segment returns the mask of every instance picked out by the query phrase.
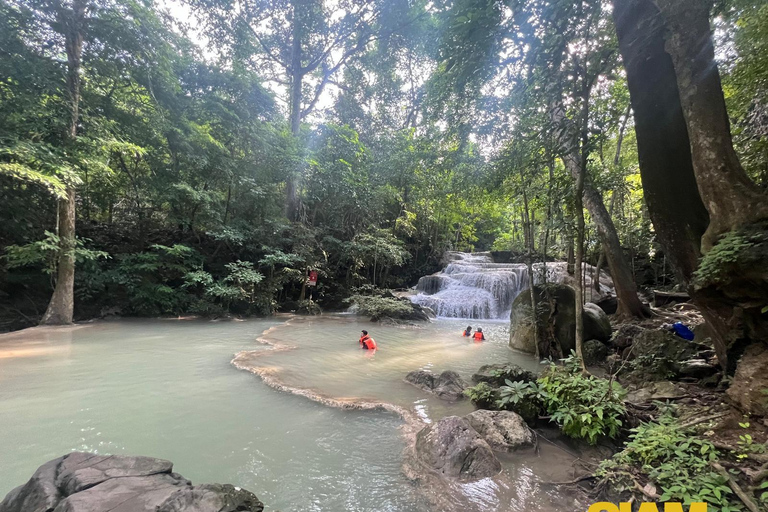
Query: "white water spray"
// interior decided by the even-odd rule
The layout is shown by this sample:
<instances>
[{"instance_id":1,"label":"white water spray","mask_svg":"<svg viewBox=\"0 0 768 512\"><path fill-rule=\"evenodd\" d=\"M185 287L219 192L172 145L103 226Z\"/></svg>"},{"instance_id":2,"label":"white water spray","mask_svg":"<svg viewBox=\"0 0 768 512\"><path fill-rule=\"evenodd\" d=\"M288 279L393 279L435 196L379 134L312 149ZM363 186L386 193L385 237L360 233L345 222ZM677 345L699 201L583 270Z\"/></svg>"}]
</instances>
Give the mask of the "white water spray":
<instances>
[{"instance_id":1,"label":"white water spray","mask_svg":"<svg viewBox=\"0 0 768 512\"><path fill-rule=\"evenodd\" d=\"M519 263L494 263L490 253L469 253L453 252L446 255L450 262L441 272L420 278L416 288L419 293L411 298L413 302L432 309L440 317L476 319L505 319L509 318L513 301L523 291L529 288L529 278L526 265ZM534 280L537 284L543 281L546 267L546 282L567 283L571 278L567 273L566 262L549 262L545 267L543 263L534 264ZM609 277L602 274L601 279L601 293L606 293L612 291L612 284ZM592 285L590 266L586 264L587 287Z\"/></svg>"}]
</instances>

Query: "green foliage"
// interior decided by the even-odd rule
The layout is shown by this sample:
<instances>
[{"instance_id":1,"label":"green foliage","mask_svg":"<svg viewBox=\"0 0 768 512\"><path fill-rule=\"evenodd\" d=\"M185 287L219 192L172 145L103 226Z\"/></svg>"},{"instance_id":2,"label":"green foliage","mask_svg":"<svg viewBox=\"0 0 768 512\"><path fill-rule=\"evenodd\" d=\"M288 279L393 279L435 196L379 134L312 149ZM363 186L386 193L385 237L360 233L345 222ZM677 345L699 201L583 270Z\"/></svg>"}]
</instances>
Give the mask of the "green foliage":
<instances>
[{"instance_id":1,"label":"green foliage","mask_svg":"<svg viewBox=\"0 0 768 512\"><path fill-rule=\"evenodd\" d=\"M476 385L468 388L463 391L463 394L469 398L476 407L484 409L495 409L497 400L499 395L497 390L493 389L487 382L481 382Z\"/></svg>"},{"instance_id":2,"label":"green foliage","mask_svg":"<svg viewBox=\"0 0 768 512\"><path fill-rule=\"evenodd\" d=\"M738 449L735 454L734 454L739 461L747 459L752 454L762 454L766 452L766 444L760 443L756 443L749 433L739 434L739 441L737 441L737 445ZM739 426L744 429L748 429L750 426L750 422L739 423Z\"/></svg>"},{"instance_id":3,"label":"green foliage","mask_svg":"<svg viewBox=\"0 0 768 512\"><path fill-rule=\"evenodd\" d=\"M624 449L600 465L597 475L603 478L618 490L634 490L636 472L655 483L661 490L660 501L705 502L722 511L735 511L743 508L724 478L711 467L709 463L718 459L717 451L710 441L698 437L689 430L683 429L674 417L665 414L658 422L645 423L634 429Z\"/></svg>"},{"instance_id":4,"label":"green foliage","mask_svg":"<svg viewBox=\"0 0 768 512\"><path fill-rule=\"evenodd\" d=\"M182 314L191 303L192 298L183 286L185 277L191 272L202 270L202 257L197 251L185 245L177 244L172 246L154 245L147 252L118 255L118 264L111 274L112 282L125 291L129 313L141 315L155 315Z\"/></svg>"},{"instance_id":5,"label":"green foliage","mask_svg":"<svg viewBox=\"0 0 768 512\"><path fill-rule=\"evenodd\" d=\"M723 236L717 243L702 259L694 275L694 284L698 287L702 287L719 284L726 284L732 272L739 269L748 269L753 265L760 264L763 260L761 253L768 251L768 235L763 226L755 226L736 231L730 232Z\"/></svg>"},{"instance_id":6,"label":"green foliage","mask_svg":"<svg viewBox=\"0 0 768 512\"><path fill-rule=\"evenodd\" d=\"M552 421L560 425L564 433L572 437L586 440L594 445L601 436L616 437L619 433L626 411L623 400L626 393L618 383L590 375L585 377L579 370L558 367L553 364L546 373L538 379L537 393Z\"/></svg>"},{"instance_id":7,"label":"green foliage","mask_svg":"<svg viewBox=\"0 0 768 512\"><path fill-rule=\"evenodd\" d=\"M37 266L42 267L42 271L47 274L55 274L58 259L61 249L60 236L45 230L45 238L41 240L20 246L12 245L6 247L5 259L7 268L12 269L27 266ZM89 239L77 238L74 251L76 260L79 264L100 259L106 259L110 257L107 252L89 249L85 246L92 241Z\"/></svg>"},{"instance_id":8,"label":"green foliage","mask_svg":"<svg viewBox=\"0 0 768 512\"><path fill-rule=\"evenodd\" d=\"M501 409L506 409L521 403L524 399L534 398L538 399L540 395L540 391L536 383L532 383L519 381L511 381L507 379L505 382L506 385L501 387L499 398L496 405Z\"/></svg>"},{"instance_id":9,"label":"green foliage","mask_svg":"<svg viewBox=\"0 0 768 512\"><path fill-rule=\"evenodd\" d=\"M373 318L407 318L413 313L413 308L410 302L390 297L358 295L353 295L350 300L354 303L359 314Z\"/></svg>"}]
</instances>

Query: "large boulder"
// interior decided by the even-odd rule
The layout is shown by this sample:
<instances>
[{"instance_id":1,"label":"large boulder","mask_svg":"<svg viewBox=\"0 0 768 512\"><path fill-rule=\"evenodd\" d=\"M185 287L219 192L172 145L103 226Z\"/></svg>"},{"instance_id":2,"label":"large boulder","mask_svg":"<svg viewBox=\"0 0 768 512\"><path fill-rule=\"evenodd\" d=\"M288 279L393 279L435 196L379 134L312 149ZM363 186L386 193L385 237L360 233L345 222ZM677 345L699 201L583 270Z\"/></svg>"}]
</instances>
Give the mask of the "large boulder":
<instances>
[{"instance_id":1,"label":"large boulder","mask_svg":"<svg viewBox=\"0 0 768 512\"><path fill-rule=\"evenodd\" d=\"M585 303L583 306L584 331L585 335L584 339L594 339L604 342L610 341L612 333L612 328L607 314L598 306L592 303Z\"/></svg>"},{"instance_id":2,"label":"large boulder","mask_svg":"<svg viewBox=\"0 0 768 512\"><path fill-rule=\"evenodd\" d=\"M536 319L540 331L547 328L547 322L550 317L550 303L555 304L552 327L554 335L561 347L563 354L568 354L575 349L575 292L572 287L560 284L547 284L545 289L539 286L534 286L534 292L538 305ZM522 291L513 302L510 318L511 322L509 346L515 349L529 353L536 353L530 293L530 289ZM610 323L606 314L597 306L591 304L584 308L583 317L584 323L584 339L595 339L606 342L610 339L611 333Z\"/></svg>"},{"instance_id":3,"label":"large boulder","mask_svg":"<svg viewBox=\"0 0 768 512\"><path fill-rule=\"evenodd\" d=\"M649 329L643 331L635 337L631 348L625 349L634 360L634 369L630 371L634 380L643 380L647 381L662 380L684 376L705 376L717 370L712 364L705 359L712 353L707 347L695 342L686 340L663 329Z\"/></svg>"},{"instance_id":4,"label":"large boulder","mask_svg":"<svg viewBox=\"0 0 768 512\"><path fill-rule=\"evenodd\" d=\"M607 295L599 299L594 302L597 306L601 308L606 314L610 315L615 314L618 308L618 300L616 296L611 295Z\"/></svg>"},{"instance_id":5,"label":"large boulder","mask_svg":"<svg viewBox=\"0 0 768 512\"><path fill-rule=\"evenodd\" d=\"M582 353L584 359L584 363L588 365L592 365L600 363L606 360L608 353L608 349L601 341L595 340L589 340L584 343Z\"/></svg>"},{"instance_id":6,"label":"large boulder","mask_svg":"<svg viewBox=\"0 0 768 512\"><path fill-rule=\"evenodd\" d=\"M479 370L472 375L472 381L476 383L485 382L494 387L505 385L505 380L527 382L533 382L537 378L535 374L517 365L508 363L497 363L495 364L488 364L481 366Z\"/></svg>"},{"instance_id":7,"label":"large boulder","mask_svg":"<svg viewBox=\"0 0 768 512\"><path fill-rule=\"evenodd\" d=\"M146 457L116 456L97 455L90 453L73 452L43 465L36 471L27 483L11 491L0 504L0 512L108 512L114 510L137 512L178 512L182 511L203 512L262 512L264 507L255 495L247 491L228 485L207 485L193 486L190 481L172 471L172 462Z\"/></svg>"},{"instance_id":8,"label":"large boulder","mask_svg":"<svg viewBox=\"0 0 768 512\"><path fill-rule=\"evenodd\" d=\"M519 414L509 411L500 411L478 410L466 416L470 424L494 450L511 452L521 448L530 447L536 443L536 435Z\"/></svg>"},{"instance_id":9,"label":"large boulder","mask_svg":"<svg viewBox=\"0 0 768 512\"><path fill-rule=\"evenodd\" d=\"M741 407L744 412L760 416L768 416L768 347L760 344L755 344L748 347L738 363L732 383L727 392L728 396Z\"/></svg>"},{"instance_id":10,"label":"large boulder","mask_svg":"<svg viewBox=\"0 0 768 512\"><path fill-rule=\"evenodd\" d=\"M471 425L467 419L455 416L450 416L422 429L417 435L415 446L416 455L421 464L443 476L466 482L474 481L496 475L501 471L501 465L489 445Z\"/></svg>"},{"instance_id":11,"label":"large boulder","mask_svg":"<svg viewBox=\"0 0 768 512\"><path fill-rule=\"evenodd\" d=\"M468 385L459 374L453 371L447 370L438 375L432 373L424 370L417 370L408 373L405 378L407 382L436 395L441 398L449 400L458 400L464 398L463 392Z\"/></svg>"}]
</instances>

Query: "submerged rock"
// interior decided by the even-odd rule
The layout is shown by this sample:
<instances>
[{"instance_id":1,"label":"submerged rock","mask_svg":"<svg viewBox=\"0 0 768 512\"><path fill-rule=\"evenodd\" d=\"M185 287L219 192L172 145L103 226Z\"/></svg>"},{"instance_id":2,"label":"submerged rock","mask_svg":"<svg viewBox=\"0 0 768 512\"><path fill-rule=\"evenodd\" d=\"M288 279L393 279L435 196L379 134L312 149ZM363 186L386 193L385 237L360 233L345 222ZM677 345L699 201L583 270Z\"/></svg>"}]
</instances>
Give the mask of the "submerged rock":
<instances>
[{"instance_id":1,"label":"submerged rock","mask_svg":"<svg viewBox=\"0 0 768 512\"><path fill-rule=\"evenodd\" d=\"M536 319L540 331L547 328L547 323L550 317L550 300L555 306L552 318L552 330L562 349L562 353L566 355L575 349L575 290L569 286L556 284L548 284L545 289L539 286L533 287L539 304ZM513 348L524 352L535 353L535 345L530 294L529 290L523 290L513 302L510 319L511 323L509 345ZM595 339L606 342L610 339L611 335L610 321L604 311L594 304L586 304L583 312L584 328L584 339Z\"/></svg>"},{"instance_id":2,"label":"submerged rock","mask_svg":"<svg viewBox=\"0 0 768 512\"><path fill-rule=\"evenodd\" d=\"M450 400L458 400L464 398L463 392L468 385L459 374L453 371L447 370L438 375L432 373L424 370L417 370L408 373L405 378L407 382L427 391L436 394L438 397Z\"/></svg>"},{"instance_id":3,"label":"submerged rock","mask_svg":"<svg viewBox=\"0 0 768 512\"><path fill-rule=\"evenodd\" d=\"M471 425L494 450L510 452L521 448L533 446L536 441L536 435L519 414L509 411L498 411L478 410L465 417Z\"/></svg>"},{"instance_id":4,"label":"submerged rock","mask_svg":"<svg viewBox=\"0 0 768 512\"><path fill-rule=\"evenodd\" d=\"M467 419L455 416L450 416L424 428L417 435L415 447L417 459L425 466L445 477L452 478L467 482L474 481L496 475L501 471L501 465L490 446L471 425Z\"/></svg>"},{"instance_id":5,"label":"submerged rock","mask_svg":"<svg viewBox=\"0 0 768 512\"><path fill-rule=\"evenodd\" d=\"M493 387L501 386L505 384L505 380L528 382L532 382L536 380L536 375L532 372L528 371L517 365L513 364L500 363L483 365L477 372L472 375L472 381L476 383L485 382L489 384Z\"/></svg>"},{"instance_id":6,"label":"submerged rock","mask_svg":"<svg viewBox=\"0 0 768 512\"><path fill-rule=\"evenodd\" d=\"M113 510L136 512L178 512L182 511L203 512L262 512L264 507L255 495L247 491L228 485L215 484L194 486L182 476L172 472L172 462L148 457L108 456L89 453L74 452L44 464L38 469L27 483L11 491L0 504L0 512L107 512Z\"/></svg>"}]
</instances>

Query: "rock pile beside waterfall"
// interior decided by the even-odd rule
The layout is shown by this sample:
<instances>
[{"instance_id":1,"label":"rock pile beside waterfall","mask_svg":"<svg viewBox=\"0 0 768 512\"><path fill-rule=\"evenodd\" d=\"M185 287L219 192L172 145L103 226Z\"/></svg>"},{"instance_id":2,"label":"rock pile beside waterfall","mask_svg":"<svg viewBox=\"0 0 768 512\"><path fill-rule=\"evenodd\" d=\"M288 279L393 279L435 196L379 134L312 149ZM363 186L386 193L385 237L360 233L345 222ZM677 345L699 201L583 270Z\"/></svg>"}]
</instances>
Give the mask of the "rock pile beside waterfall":
<instances>
[{"instance_id":1,"label":"rock pile beside waterfall","mask_svg":"<svg viewBox=\"0 0 768 512\"><path fill-rule=\"evenodd\" d=\"M513 302L521 292L529 287L529 278L526 265L519 263L496 263L490 253L469 253L453 252L446 255L448 262L442 272L422 277L416 287L418 294L410 298L414 303L430 308L440 317L477 319L505 319L509 317ZM567 264L563 261L534 264L534 274L537 283L546 277L546 282L569 284L572 278L567 272ZM594 299L598 299L613 290L612 280L605 273L601 273L599 294L593 290L591 276L595 271L588 266L585 270L586 282L589 292L595 294Z\"/></svg>"},{"instance_id":2,"label":"rock pile beside waterfall","mask_svg":"<svg viewBox=\"0 0 768 512\"><path fill-rule=\"evenodd\" d=\"M74 452L42 465L27 483L11 491L0 504L0 512L99 512L118 511L141 512L180 512L184 511L205 512L262 512L264 507L260 500L250 492L230 485L206 484L193 486L191 482L173 471L173 464L169 461L147 457L115 456L98 455L91 453Z\"/></svg>"}]
</instances>

